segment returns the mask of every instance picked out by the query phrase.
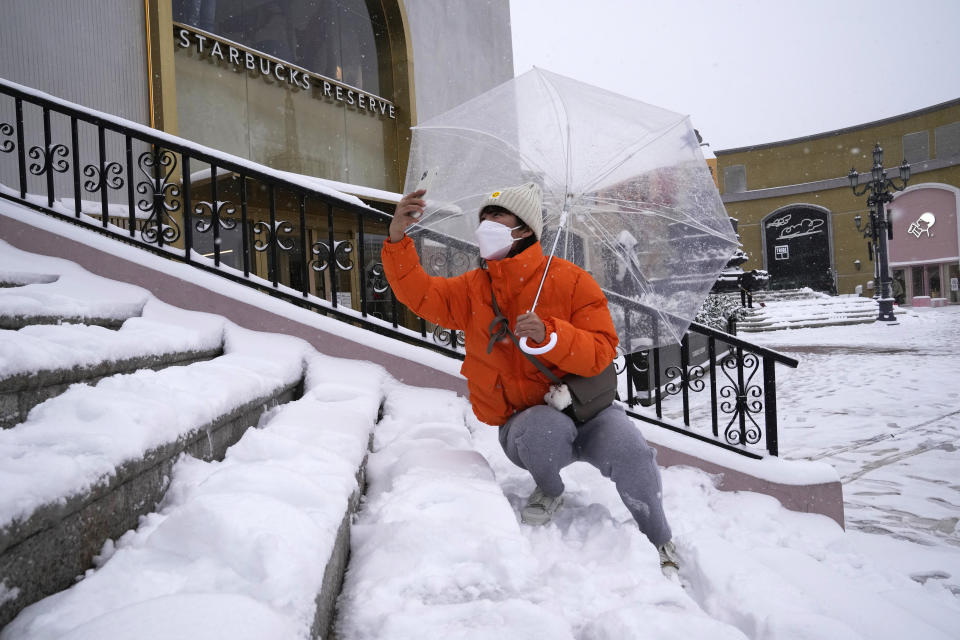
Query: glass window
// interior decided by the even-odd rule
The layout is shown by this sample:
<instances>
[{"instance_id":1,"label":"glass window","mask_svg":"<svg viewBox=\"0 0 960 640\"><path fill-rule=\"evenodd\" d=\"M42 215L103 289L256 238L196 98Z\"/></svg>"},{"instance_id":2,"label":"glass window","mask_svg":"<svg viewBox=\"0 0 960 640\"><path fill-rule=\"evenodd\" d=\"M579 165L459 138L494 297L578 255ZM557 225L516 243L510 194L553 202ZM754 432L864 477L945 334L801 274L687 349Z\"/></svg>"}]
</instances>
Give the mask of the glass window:
<instances>
[{"instance_id":1,"label":"glass window","mask_svg":"<svg viewBox=\"0 0 960 640\"><path fill-rule=\"evenodd\" d=\"M723 176L724 180L724 189L725 193L740 193L746 191L746 184L745 165L733 165L724 168Z\"/></svg>"},{"instance_id":2,"label":"glass window","mask_svg":"<svg viewBox=\"0 0 960 640\"><path fill-rule=\"evenodd\" d=\"M911 267L912 287L911 297L921 296L925 296L927 290L925 286L924 267L920 266Z\"/></svg>"},{"instance_id":3,"label":"glass window","mask_svg":"<svg viewBox=\"0 0 960 640\"><path fill-rule=\"evenodd\" d=\"M934 132L935 146L935 153L937 158L947 158L960 155L960 121L937 127Z\"/></svg>"},{"instance_id":4,"label":"glass window","mask_svg":"<svg viewBox=\"0 0 960 640\"><path fill-rule=\"evenodd\" d=\"M910 163L915 163L925 161L930 158L929 147L929 133L926 131L921 131L904 135L902 139L903 149L903 157Z\"/></svg>"},{"instance_id":5,"label":"glass window","mask_svg":"<svg viewBox=\"0 0 960 640\"><path fill-rule=\"evenodd\" d=\"M942 296L940 273L939 265L927 266L928 281L929 285L928 290L931 298L938 298Z\"/></svg>"},{"instance_id":6,"label":"glass window","mask_svg":"<svg viewBox=\"0 0 960 640\"><path fill-rule=\"evenodd\" d=\"M948 268L949 297L950 303L960 303L960 265L956 264L950 264Z\"/></svg>"},{"instance_id":7,"label":"glass window","mask_svg":"<svg viewBox=\"0 0 960 640\"><path fill-rule=\"evenodd\" d=\"M367 9L365 0L173 0L173 20L201 29L314 72L379 95L379 59L377 53L377 36L384 33L383 26L375 23Z\"/></svg>"}]
</instances>

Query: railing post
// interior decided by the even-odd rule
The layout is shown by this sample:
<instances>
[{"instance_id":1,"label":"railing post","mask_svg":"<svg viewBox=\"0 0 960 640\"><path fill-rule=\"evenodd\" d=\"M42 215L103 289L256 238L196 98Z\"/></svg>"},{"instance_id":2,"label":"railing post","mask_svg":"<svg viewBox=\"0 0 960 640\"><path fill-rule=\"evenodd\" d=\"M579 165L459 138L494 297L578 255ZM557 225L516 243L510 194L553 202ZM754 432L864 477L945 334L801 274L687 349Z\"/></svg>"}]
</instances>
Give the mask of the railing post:
<instances>
[{"instance_id":1,"label":"railing post","mask_svg":"<svg viewBox=\"0 0 960 640\"><path fill-rule=\"evenodd\" d=\"M45 105L42 109L43 117L44 153L48 202L48 207L52 208L55 197L54 194L53 160L51 148L52 146L52 138L50 118L50 109Z\"/></svg>"},{"instance_id":2,"label":"railing post","mask_svg":"<svg viewBox=\"0 0 960 640\"><path fill-rule=\"evenodd\" d=\"M81 205L82 195L80 173L80 161L78 137L78 122L76 116L71 116L71 138L72 150L74 161L72 175L73 175L75 206L74 205L75 217L79 219L81 215Z\"/></svg>"},{"instance_id":3,"label":"railing post","mask_svg":"<svg viewBox=\"0 0 960 640\"><path fill-rule=\"evenodd\" d=\"M765 424L767 448L769 453L773 456L778 456L778 439L777 406L775 375L775 363L770 356L764 356L763 361L764 392L765 414Z\"/></svg>"},{"instance_id":4,"label":"railing post","mask_svg":"<svg viewBox=\"0 0 960 640\"><path fill-rule=\"evenodd\" d=\"M276 205L276 196L274 184L270 183L268 186L269 196L269 216L270 227L268 237L270 244L269 248L270 252L268 258L268 276L272 283L274 288L278 288L278 275L277 234Z\"/></svg>"},{"instance_id":5,"label":"railing post","mask_svg":"<svg viewBox=\"0 0 960 640\"><path fill-rule=\"evenodd\" d=\"M125 150L127 173L127 186L128 208L130 231L130 236L135 238L136 232L137 221L136 214L136 202L134 194L134 184L133 161L132 141L131 137L128 133L125 137Z\"/></svg>"},{"instance_id":6,"label":"railing post","mask_svg":"<svg viewBox=\"0 0 960 640\"><path fill-rule=\"evenodd\" d=\"M241 231L242 253L244 277L248 278L250 274L250 251L248 231L248 204L247 179L245 174L239 173L240 187L241 209ZM304 260L306 261L308 257L305 255Z\"/></svg>"},{"instance_id":7,"label":"railing post","mask_svg":"<svg viewBox=\"0 0 960 640\"><path fill-rule=\"evenodd\" d=\"M217 168L216 164L210 163L211 222L213 235L214 255L214 266L219 267L220 265L221 248L220 229L220 211L218 199Z\"/></svg>"},{"instance_id":8,"label":"railing post","mask_svg":"<svg viewBox=\"0 0 960 640\"><path fill-rule=\"evenodd\" d=\"M689 331L682 336L680 347L680 363L681 367L680 376L684 424L689 427L690 426L689 405L689 388L690 384L689 375L689 368L690 364L689 359Z\"/></svg>"},{"instance_id":9,"label":"railing post","mask_svg":"<svg viewBox=\"0 0 960 640\"><path fill-rule=\"evenodd\" d=\"M101 214L101 222L103 227L107 227L108 223L108 189L106 175L105 131L102 126L98 126L98 157L100 176Z\"/></svg>"},{"instance_id":10,"label":"railing post","mask_svg":"<svg viewBox=\"0 0 960 640\"><path fill-rule=\"evenodd\" d=\"M708 351L710 375L711 411L711 418L712 432L715 437L719 437L718 403L717 392L716 339L712 336L708 336Z\"/></svg>"},{"instance_id":11,"label":"railing post","mask_svg":"<svg viewBox=\"0 0 960 640\"><path fill-rule=\"evenodd\" d=\"M744 361L743 348L737 345L736 350L737 382L736 397L736 408L739 425L740 444L745 445L747 440L746 429L747 402L746 385L744 374Z\"/></svg>"},{"instance_id":12,"label":"railing post","mask_svg":"<svg viewBox=\"0 0 960 640\"><path fill-rule=\"evenodd\" d=\"M361 317L367 317L368 313L367 275L366 264L365 229L364 228L363 217L358 210L356 217L358 233L358 242L359 264L360 268L359 271L361 302Z\"/></svg>"},{"instance_id":13,"label":"railing post","mask_svg":"<svg viewBox=\"0 0 960 640\"><path fill-rule=\"evenodd\" d=\"M184 152L181 156L182 162L182 178L181 182L183 190L183 194L182 198L183 206L182 215L184 227L184 239L185 261L191 263L192 241L192 223L191 219L192 197L191 191L192 187L192 183L190 173L190 156Z\"/></svg>"},{"instance_id":14,"label":"railing post","mask_svg":"<svg viewBox=\"0 0 960 640\"><path fill-rule=\"evenodd\" d=\"M25 199L27 187L26 152L24 145L24 124L22 98L16 97L15 102L18 156L19 168L20 196L21 200Z\"/></svg>"},{"instance_id":15,"label":"railing post","mask_svg":"<svg viewBox=\"0 0 960 640\"><path fill-rule=\"evenodd\" d=\"M163 183L161 166L162 158L162 147L155 143L153 146L154 160L153 165L154 183L153 211L156 216L157 230L157 244L158 248L163 248L164 232L164 203L165 197L163 189Z\"/></svg>"},{"instance_id":16,"label":"railing post","mask_svg":"<svg viewBox=\"0 0 960 640\"><path fill-rule=\"evenodd\" d=\"M328 202L327 207L328 233L329 251L329 260L328 267L331 285L330 289L331 295L331 303L334 309L338 307L338 301L337 296L338 290L337 271L336 248L334 230L334 218L333 205Z\"/></svg>"},{"instance_id":17,"label":"railing post","mask_svg":"<svg viewBox=\"0 0 960 640\"><path fill-rule=\"evenodd\" d=\"M306 194L301 192L298 199L299 213L299 224L302 278L302 295L307 298L309 294L309 267L305 210L305 206Z\"/></svg>"}]
</instances>

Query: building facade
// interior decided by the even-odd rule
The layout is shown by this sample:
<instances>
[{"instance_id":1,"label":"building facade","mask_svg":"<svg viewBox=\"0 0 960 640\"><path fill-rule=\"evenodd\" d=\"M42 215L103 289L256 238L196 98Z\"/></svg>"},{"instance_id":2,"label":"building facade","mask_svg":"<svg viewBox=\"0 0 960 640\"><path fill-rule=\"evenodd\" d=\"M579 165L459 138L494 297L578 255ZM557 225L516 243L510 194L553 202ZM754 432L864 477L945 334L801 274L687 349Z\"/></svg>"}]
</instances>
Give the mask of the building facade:
<instances>
[{"instance_id":1,"label":"building facade","mask_svg":"<svg viewBox=\"0 0 960 640\"><path fill-rule=\"evenodd\" d=\"M863 231L870 216L865 197L853 195L847 176L851 167L868 174L873 164L872 153L876 143L881 145L888 177L899 177L899 165L904 158L912 166L908 189L897 193L886 211L894 233L888 244L894 295L901 304L928 304L930 299L959 304L960 236L956 215L960 206L960 99L895 117L809 137L716 152L720 193L730 215L739 220L739 233L750 260L743 269L765 269L771 274L771 288L810 287L824 292L873 294L876 277L873 249Z\"/></svg>"},{"instance_id":2,"label":"building facade","mask_svg":"<svg viewBox=\"0 0 960 640\"><path fill-rule=\"evenodd\" d=\"M0 23L0 77L106 113L150 126L276 169L376 189L399 192L404 181L411 126L471 98L513 77L509 0L488 0L459 4L454 12L441 0L217 0L74 0L51 11L47 4L24 0L4 2L4 18Z\"/></svg>"},{"instance_id":3,"label":"building facade","mask_svg":"<svg viewBox=\"0 0 960 640\"><path fill-rule=\"evenodd\" d=\"M51 11L48 2L8 0L0 24L0 77L73 103L168 133L274 170L330 181L322 185L359 197L370 205L389 212L404 184L412 126L472 98L514 77L508 0L483 0L458 4L454 11L442 0L71 0ZM185 177L182 160L170 153L168 181L182 186L189 176L193 199L189 213L197 225L192 249L207 257L215 254L225 265L301 289L355 310L361 297L383 299L382 309L373 314L397 322L386 296L371 284L387 225L373 222L360 232L353 212L312 201L305 204L306 236L293 242L278 237L295 229L288 223L301 215L294 193L272 191L248 178L195 160ZM81 125L72 132L70 118L28 107L22 113L28 131L44 131L42 120L47 117L53 145L77 137L78 149L70 160L79 167L104 152L104 169L125 167L124 136ZM82 190L78 209L102 220L100 193L109 200L109 223L128 229L125 189ZM60 205L73 211L76 186L68 171L51 176ZM16 161L0 162L0 184L14 186L18 181ZM0 123L16 122L13 99L0 100ZM25 176L27 193L45 193L44 175ZM283 249L271 264L263 247L272 242ZM131 157L143 158L148 146L135 142ZM24 140L24 149L41 148L43 140ZM183 228L183 211L172 211L173 222ZM185 239L179 233L168 244L183 248ZM344 268L323 268L333 255ZM242 200L246 223L236 221ZM151 174L151 167L140 166L136 175ZM219 220L216 234L209 232L213 218ZM368 256L364 265L353 264L359 256ZM145 213L136 226L149 224ZM171 207L183 204L169 197Z\"/></svg>"}]
</instances>

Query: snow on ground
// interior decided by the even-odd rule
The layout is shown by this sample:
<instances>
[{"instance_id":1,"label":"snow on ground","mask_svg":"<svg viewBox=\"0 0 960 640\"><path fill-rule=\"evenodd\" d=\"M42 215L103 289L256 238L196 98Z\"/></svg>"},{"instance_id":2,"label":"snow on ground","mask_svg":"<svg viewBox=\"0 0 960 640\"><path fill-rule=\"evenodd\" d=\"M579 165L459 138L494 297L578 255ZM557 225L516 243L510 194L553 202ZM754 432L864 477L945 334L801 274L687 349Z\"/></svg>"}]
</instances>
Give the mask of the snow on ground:
<instances>
[{"instance_id":1,"label":"snow on ground","mask_svg":"<svg viewBox=\"0 0 960 640\"><path fill-rule=\"evenodd\" d=\"M960 475L960 387L956 384L960 359L960 305L933 309L911 309L897 315L898 323L892 326L883 323L751 334L755 341L800 359L798 369L778 371L778 401L784 409L780 421L785 457L826 461L836 468L843 479L847 524L854 530L880 533L960 553ZM960 596L960 574L955 570L950 578L939 579Z\"/></svg>"},{"instance_id":2,"label":"snow on ground","mask_svg":"<svg viewBox=\"0 0 960 640\"><path fill-rule=\"evenodd\" d=\"M549 637L591 640L633 638L891 639L955 637L960 624L960 552L956 527L957 495L955 373L960 307L904 313L897 327L874 325L787 331L749 337L801 359L799 369L777 371L784 456L817 459L835 465L844 479L850 529L846 532L826 517L787 511L768 495L717 492L709 475L688 467L663 471L664 499L683 562L683 587L660 576L656 552L635 527L611 484L592 468L578 463L564 471L568 500L552 524L538 529L519 525L517 511L533 482L500 452L495 429L475 422L465 401L448 392L403 387L369 364L319 362L311 355L306 399L273 413L231 449L223 463L179 462L165 503L119 540L106 543L99 565L72 588L28 608L0 637L140 638L199 637L304 637L322 556L316 543L329 537L334 521L327 510L353 485L338 480L362 452L363 435L376 418L376 399L387 397L368 466L369 490L353 531L353 557L341 601L340 636L344 639ZM262 350L270 339L248 332L229 333L230 349ZM70 398L56 405L69 414ZM113 284L98 283L107 296ZM37 478L52 470L37 467Z\"/></svg>"}]
</instances>

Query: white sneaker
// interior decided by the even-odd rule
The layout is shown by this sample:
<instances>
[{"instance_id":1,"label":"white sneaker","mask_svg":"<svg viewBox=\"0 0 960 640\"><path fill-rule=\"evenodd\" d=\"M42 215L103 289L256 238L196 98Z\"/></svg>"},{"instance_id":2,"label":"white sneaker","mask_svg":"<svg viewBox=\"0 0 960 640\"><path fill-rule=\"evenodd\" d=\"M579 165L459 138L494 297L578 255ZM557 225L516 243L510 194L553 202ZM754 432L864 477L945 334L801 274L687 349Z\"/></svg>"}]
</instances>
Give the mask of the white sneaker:
<instances>
[{"instance_id":1,"label":"white sneaker","mask_svg":"<svg viewBox=\"0 0 960 640\"><path fill-rule=\"evenodd\" d=\"M665 576L672 579L677 579L679 572L679 556L672 540L662 545L657 546L662 571Z\"/></svg>"},{"instance_id":2,"label":"white sneaker","mask_svg":"<svg viewBox=\"0 0 960 640\"><path fill-rule=\"evenodd\" d=\"M531 494L526 505L521 512L521 520L524 524L533 525L543 525L547 523L551 520L554 513L563 503L563 496L550 497L545 495L539 487Z\"/></svg>"}]
</instances>

